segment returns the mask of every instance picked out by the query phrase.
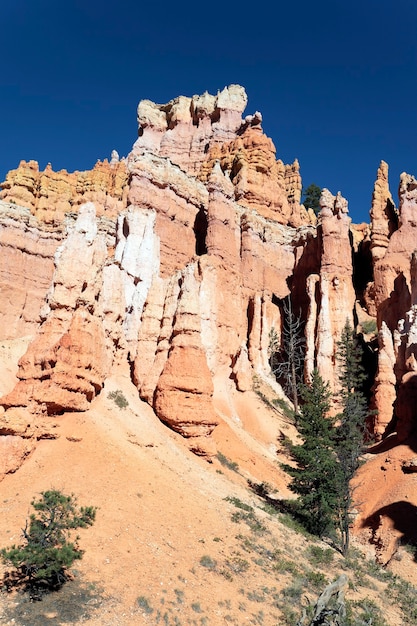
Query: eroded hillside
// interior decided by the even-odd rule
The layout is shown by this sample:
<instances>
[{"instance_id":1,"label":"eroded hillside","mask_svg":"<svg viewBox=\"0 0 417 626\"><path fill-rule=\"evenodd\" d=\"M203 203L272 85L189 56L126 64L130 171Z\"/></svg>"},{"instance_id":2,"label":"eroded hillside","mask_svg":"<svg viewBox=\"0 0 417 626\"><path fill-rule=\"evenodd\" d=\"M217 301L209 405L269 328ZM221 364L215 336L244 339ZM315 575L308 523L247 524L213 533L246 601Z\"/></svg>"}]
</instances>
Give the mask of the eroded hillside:
<instances>
[{"instance_id":1,"label":"eroded hillside","mask_svg":"<svg viewBox=\"0 0 417 626\"><path fill-rule=\"evenodd\" d=\"M227 602L239 611L235 587L229 598L224 589L244 575L244 590L255 584L253 599L246 599L254 621L258 590L255 579L276 575L245 556L245 542L231 517L234 504L223 498L241 497L272 529L274 550L287 541L281 525L269 518L247 487L247 480L269 483L280 497L288 497L288 479L279 467L284 452L280 440L297 437L294 426L262 402L254 391L254 380L276 398L285 395L270 373L270 335L280 338L287 299L301 315L305 331L305 378L307 382L314 368L337 390L336 346L347 319L362 335L368 362L368 386L375 417L371 426L378 443L360 473L355 530L362 545L382 562L394 568L400 541L411 544L417 539L409 521L416 514L417 499L414 488L416 355L415 330L416 289L415 230L417 223L417 183L411 175L401 175L398 211L389 192L387 164L380 163L374 190L370 225L352 226L345 198L323 189L319 219L301 204L302 183L298 161L288 165L276 158L274 143L263 133L260 112L242 118L247 99L243 88L233 84L216 95L181 97L161 106L144 100L138 106L139 136L127 158L98 163L91 172L40 172L36 162L22 163L3 182L0 203L1 347L5 372L0 382L1 488L8 510L2 533L13 533L34 493L53 484L94 500L103 512L102 525L85 537L88 546L82 572L95 571L97 585L105 570L105 592L118 607L123 585L129 590L120 604L132 610L136 597L169 598L179 611L187 594L171 574L156 593L158 577L171 571L194 582L193 602L206 607L204 615L187 613L188 623L224 623ZM131 407L125 411L111 404L107 393L120 383ZM269 607L263 623L279 623L281 606ZM215 559L217 565L203 570L197 556ZM136 618L153 623L162 607ZM240 471L219 465L219 458L231 459ZM233 553L245 571L233 572ZM395 608L387 623L401 623ZM148 593L135 588L148 578ZM258 560L269 562L263 546ZM227 549L222 553L223 533L227 534ZM194 594L204 579L204 594Z\"/></svg>"}]
</instances>

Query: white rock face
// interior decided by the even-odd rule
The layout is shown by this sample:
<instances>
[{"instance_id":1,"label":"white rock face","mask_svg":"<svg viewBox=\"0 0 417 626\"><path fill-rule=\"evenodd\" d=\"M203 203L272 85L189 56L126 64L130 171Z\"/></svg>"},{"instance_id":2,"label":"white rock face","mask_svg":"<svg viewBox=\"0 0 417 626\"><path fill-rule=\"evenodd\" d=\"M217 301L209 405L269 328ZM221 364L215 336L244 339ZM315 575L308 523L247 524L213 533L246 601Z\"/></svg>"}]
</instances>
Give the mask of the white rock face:
<instances>
[{"instance_id":1,"label":"white rock face","mask_svg":"<svg viewBox=\"0 0 417 626\"><path fill-rule=\"evenodd\" d=\"M220 109L228 109L239 112L241 115L245 109L247 105L247 95L245 90L241 85L233 84L224 88L222 91L218 93L217 100L217 107Z\"/></svg>"},{"instance_id":2,"label":"white rock face","mask_svg":"<svg viewBox=\"0 0 417 626\"><path fill-rule=\"evenodd\" d=\"M63 243L57 250L55 257L55 271L47 304L50 309L64 308L74 310L79 300L87 304L92 304L100 288L98 284L99 278L98 272L103 265L107 253L104 235L98 234L95 207L92 202L81 206L75 224L69 228L67 237Z\"/></svg>"},{"instance_id":3,"label":"white rock face","mask_svg":"<svg viewBox=\"0 0 417 626\"><path fill-rule=\"evenodd\" d=\"M195 95L191 98L183 96L160 105L147 100L141 101L138 108L139 137L133 147L133 154L137 156L149 152L169 159L188 173L197 175L202 164L206 159L211 146L233 139L237 131L242 125L242 114L247 104L247 96L244 88L238 85L231 85L214 95L207 92L201 95Z\"/></svg>"},{"instance_id":4,"label":"white rock face","mask_svg":"<svg viewBox=\"0 0 417 626\"><path fill-rule=\"evenodd\" d=\"M121 303L124 303L123 324L125 339L130 346L132 354L135 355L139 329L143 309L153 278L159 274L160 259L159 255L160 249L159 239L154 230L156 216L155 211L130 206L127 211L119 215L117 229L117 243L115 253L115 261L120 264L119 279L115 270L109 270L105 273L104 288L103 292L105 297L112 298L115 283L121 282L116 289L123 292ZM111 302L104 300L103 307L112 310Z\"/></svg>"}]
</instances>

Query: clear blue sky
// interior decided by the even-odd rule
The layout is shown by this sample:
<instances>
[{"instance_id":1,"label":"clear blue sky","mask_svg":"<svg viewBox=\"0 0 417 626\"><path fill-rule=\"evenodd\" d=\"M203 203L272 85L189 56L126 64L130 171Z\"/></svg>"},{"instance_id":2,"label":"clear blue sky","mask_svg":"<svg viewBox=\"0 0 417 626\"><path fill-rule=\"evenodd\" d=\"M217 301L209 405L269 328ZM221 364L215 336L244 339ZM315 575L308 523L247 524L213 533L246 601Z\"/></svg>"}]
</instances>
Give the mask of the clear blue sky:
<instances>
[{"instance_id":1,"label":"clear blue sky","mask_svg":"<svg viewBox=\"0 0 417 626\"><path fill-rule=\"evenodd\" d=\"M90 169L98 159L108 158L113 148L125 156L137 137L136 106L143 97L163 103L179 95L214 92L233 82L245 86L249 99L246 113L262 111L264 131L274 140L278 157L288 163L299 158L304 186L313 182L347 197L353 221L368 221L373 182L381 158L390 164L390 186L396 203L400 171L417 174L417 0L356 0L233 2L167 0L2 0L2 62L0 82L0 127L1 135L0 180L23 159L36 159L43 169L49 160L54 169Z\"/></svg>"}]
</instances>

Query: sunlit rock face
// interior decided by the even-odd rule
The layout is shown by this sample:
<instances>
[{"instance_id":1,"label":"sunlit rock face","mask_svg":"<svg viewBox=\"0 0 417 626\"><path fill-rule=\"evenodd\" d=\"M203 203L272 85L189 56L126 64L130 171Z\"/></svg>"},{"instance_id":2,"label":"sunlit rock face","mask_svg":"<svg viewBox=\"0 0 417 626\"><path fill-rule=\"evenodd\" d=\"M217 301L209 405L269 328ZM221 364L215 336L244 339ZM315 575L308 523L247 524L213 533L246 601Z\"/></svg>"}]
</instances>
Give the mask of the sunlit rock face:
<instances>
[{"instance_id":1,"label":"sunlit rock face","mask_svg":"<svg viewBox=\"0 0 417 626\"><path fill-rule=\"evenodd\" d=\"M181 96L163 105L159 105L147 100L141 101L138 108L139 137L132 148L135 155L150 153L166 158L186 172L195 176L206 159L210 147L234 139L242 124L242 115L247 103L246 91L240 85L230 85L214 96L207 93L190 98Z\"/></svg>"},{"instance_id":2,"label":"sunlit rock face","mask_svg":"<svg viewBox=\"0 0 417 626\"><path fill-rule=\"evenodd\" d=\"M305 381L316 367L335 392L338 387L337 345L346 321L363 329L363 321L376 321L374 340L365 346L371 354L373 425L377 450L400 443L397 464L377 461L377 474L360 475L359 498L368 499L382 470L395 474L395 489L373 500L360 514L363 521L397 497L398 475L415 470L415 459L400 458L415 434L417 417L417 182L413 176L401 174L398 212L389 191L387 163L380 163L373 193L370 224L351 226L346 199L323 189L318 218L301 205L302 182L299 163L283 164L272 141L263 133L261 112L244 115L247 99L244 88L232 84L214 95L182 96L161 105L142 100L138 108L139 137L125 160L113 152L110 161L99 162L88 172L54 172L50 165L42 172L34 161L23 162L8 174L0 188L0 340L23 344L19 364L0 400L0 477L17 470L43 437L52 437L57 414L87 410L102 392L107 377L116 372L131 377L139 397L153 408L154 418L176 433L169 437L183 443L193 452L211 461L234 408L233 419L242 429L238 407L244 407L253 389L254 377L268 384L283 398L283 391L271 374L270 351L281 346L286 300L290 295L294 314L300 315L305 339ZM384 552L384 564L395 550L387 516L381 513L379 526L372 536Z\"/></svg>"},{"instance_id":3,"label":"sunlit rock face","mask_svg":"<svg viewBox=\"0 0 417 626\"><path fill-rule=\"evenodd\" d=\"M216 406L216 385L233 384L240 393L251 389L253 374L272 381L269 361L271 333L280 336L283 320L283 301L290 293L306 322L306 379L315 366L335 386L334 360L337 341L347 318L353 321L354 300L351 233L346 200L324 191L319 222L300 204L302 184L298 160L286 166L276 155L275 146L262 130L262 115L258 112L244 116L247 98L244 88L233 84L214 95L179 97L161 106L144 100L138 106L139 136L126 160L113 153L110 162L98 162L90 172L54 172L49 165L42 173L35 162L23 162L3 182L0 226L1 271L4 285L0 312L10 338L30 334L33 338L19 364L17 385L3 399L5 431L10 439L10 459L23 458L36 437L32 428L23 437L16 414L21 411L35 417L38 429L47 415L87 409L115 367L128 367L140 397L148 402L162 422L183 436L193 451L209 458L216 452L210 435L221 418ZM377 224L386 192L382 168L382 190L375 205L375 231L386 232ZM388 228L389 246L395 237Z\"/></svg>"},{"instance_id":4,"label":"sunlit rock face","mask_svg":"<svg viewBox=\"0 0 417 626\"><path fill-rule=\"evenodd\" d=\"M35 216L42 222L58 226L64 220L67 213L75 211L83 204L90 201L95 203L97 215L107 215L114 218L120 210L126 207L128 186L128 172L124 158L119 160L117 152L113 151L110 163L106 160L97 162L92 170L69 173L65 170L54 172L50 163L44 171L40 171L37 161L21 161L17 169L9 172L1 186L0 199L30 209L31 214Z\"/></svg>"},{"instance_id":5,"label":"sunlit rock face","mask_svg":"<svg viewBox=\"0 0 417 626\"><path fill-rule=\"evenodd\" d=\"M319 217L320 261L320 269L318 274L311 274L307 281L307 291L310 302L307 320L307 329L306 374L308 379L311 375L313 368L317 367L323 378L329 382L333 390L337 390L337 345L347 320L353 328L353 315L355 300L353 283L352 248L349 237L351 220L348 215L347 201L339 194L334 196L324 188L320 201L321 209Z\"/></svg>"},{"instance_id":6,"label":"sunlit rock face","mask_svg":"<svg viewBox=\"0 0 417 626\"><path fill-rule=\"evenodd\" d=\"M54 267L54 255L63 238L63 228L47 229L30 213L29 209L14 204L0 201L0 283L1 287L0 326L0 339L10 339L33 334L39 326L41 319L40 313L51 283Z\"/></svg>"},{"instance_id":7,"label":"sunlit rock face","mask_svg":"<svg viewBox=\"0 0 417 626\"><path fill-rule=\"evenodd\" d=\"M112 368L127 362L140 395L150 403L161 420L188 439L191 450L210 457L215 451L209 435L219 421L213 402L214 378L231 378L239 390L250 390L252 374L270 376L268 356L270 330L281 325L279 303L287 294L299 251L306 245L306 228L314 238L315 229L300 203L301 181L298 162L285 166L275 155L275 147L262 130L260 112L241 118L248 100L244 88L233 84L214 95L180 97L162 106L143 100L138 107L139 136L126 160L113 153L110 162L98 162L90 172L54 172L49 164L42 173L36 162L22 162L2 183L2 218L0 234L4 295L0 311L10 338L30 333L34 337L19 365L17 386L2 399L7 424L17 408L37 416L38 425L46 415L87 409ZM21 451L15 438L10 444L11 458L24 458L31 433ZM17 428L7 427L8 436L22 437Z\"/></svg>"},{"instance_id":8,"label":"sunlit rock face","mask_svg":"<svg viewBox=\"0 0 417 626\"><path fill-rule=\"evenodd\" d=\"M387 235L385 248L379 246L379 253L374 266L374 276L373 291L378 318L379 342L378 368L374 385L374 401L377 414L375 421L375 429L378 435L382 436L393 419L391 430L395 429L403 440L415 428L417 417L410 400L414 395L415 329L415 308L417 301L416 237L417 233L417 181L413 176L403 173L400 178L398 228ZM389 232L388 226L384 229Z\"/></svg>"},{"instance_id":9,"label":"sunlit rock face","mask_svg":"<svg viewBox=\"0 0 417 626\"><path fill-rule=\"evenodd\" d=\"M398 218L393 200L389 189L388 176L388 165L382 160L377 172L377 178L374 187L372 199L372 205L370 214L371 220L371 251L374 264L385 255L389 242L391 236L398 226Z\"/></svg>"}]
</instances>

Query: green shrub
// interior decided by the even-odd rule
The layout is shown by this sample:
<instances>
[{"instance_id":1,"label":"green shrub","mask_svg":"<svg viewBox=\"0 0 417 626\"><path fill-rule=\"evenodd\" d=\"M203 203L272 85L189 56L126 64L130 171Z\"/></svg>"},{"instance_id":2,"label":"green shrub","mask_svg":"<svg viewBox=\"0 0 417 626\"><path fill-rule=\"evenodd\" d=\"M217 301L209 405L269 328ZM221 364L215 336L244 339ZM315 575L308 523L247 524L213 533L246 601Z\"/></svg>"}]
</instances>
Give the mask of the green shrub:
<instances>
[{"instance_id":1,"label":"green shrub","mask_svg":"<svg viewBox=\"0 0 417 626\"><path fill-rule=\"evenodd\" d=\"M322 572L312 571L307 571L305 575L306 580L308 584L314 588L320 588L325 586L327 582L327 580L325 576Z\"/></svg>"},{"instance_id":2,"label":"green shrub","mask_svg":"<svg viewBox=\"0 0 417 626\"><path fill-rule=\"evenodd\" d=\"M215 570L217 566L217 562L209 556L207 555L203 555L200 559L200 565L206 568L211 570Z\"/></svg>"},{"instance_id":3,"label":"green shrub","mask_svg":"<svg viewBox=\"0 0 417 626\"><path fill-rule=\"evenodd\" d=\"M334 556L334 551L330 548L323 549L319 546L315 545L310 545L307 551L307 557L311 564L317 566L322 565L327 566L331 564L333 560Z\"/></svg>"},{"instance_id":4,"label":"green shrub","mask_svg":"<svg viewBox=\"0 0 417 626\"><path fill-rule=\"evenodd\" d=\"M375 320L371 319L372 320L367 320L361 323L362 332L365 334L372 334L376 333L377 329L377 324Z\"/></svg>"},{"instance_id":5,"label":"green shrub","mask_svg":"<svg viewBox=\"0 0 417 626\"><path fill-rule=\"evenodd\" d=\"M144 613L149 615L149 614L153 613L154 609L150 606L149 601L145 596L139 596L137 600L138 606L142 609Z\"/></svg>"},{"instance_id":6,"label":"green shrub","mask_svg":"<svg viewBox=\"0 0 417 626\"><path fill-rule=\"evenodd\" d=\"M107 399L113 400L116 405L121 409L125 409L129 404L122 391L120 390L114 390L116 391L109 392L107 397L109 398Z\"/></svg>"},{"instance_id":7,"label":"green shrub","mask_svg":"<svg viewBox=\"0 0 417 626\"><path fill-rule=\"evenodd\" d=\"M220 452L217 453L217 458L222 465L233 471L238 472L239 468L238 464L236 462L232 461Z\"/></svg>"},{"instance_id":8,"label":"green shrub","mask_svg":"<svg viewBox=\"0 0 417 626\"><path fill-rule=\"evenodd\" d=\"M349 626L359 626L371 624L373 626L388 626L387 622L383 618L380 610L373 600L365 598L359 601L346 602L346 621Z\"/></svg>"},{"instance_id":9,"label":"green shrub","mask_svg":"<svg viewBox=\"0 0 417 626\"><path fill-rule=\"evenodd\" d=\"M417 591L415 587L408 582L397 577L388 584L388 597L390 598L401 608L406 624L410 624L417 625Z\"/></svg>"},{"instance_id":10,"label":"green shrub","mask_svg":"<svg viewBox=\"0 0 417 626\"><path fill-rule=\"evenodd\" d=\"M231 503L238 508L239 508L243 510L253 512L253 507L245 503L238 498L236 497L230 496L226 496L225 500Z\"/></svg>"},{"instance_id":11,"label":"green shrub","mask_svg":"<svg viewBox=\"0 0 417 626\"><path fill-rule=\"evenodd\" d=\"M78 537L71 541L71 534L74 529L87 527L93 524L96 516L96 508L91 506L78 508L76 499L74 495L67 496L56 490L50 490L41 493L39 500L35 500L31 503L36 512L31 514L23 531L23 543L9 548L3 548L0 552L3 561L12 565L16 570L12 576L5 580L6 586L17 585L23 585L30 591L32 596L38 594L41 589L47 590L60 588L67 581L67 571L74 561L82 558L83 552L78 545Z\"/></svg>"}]
</instances>

